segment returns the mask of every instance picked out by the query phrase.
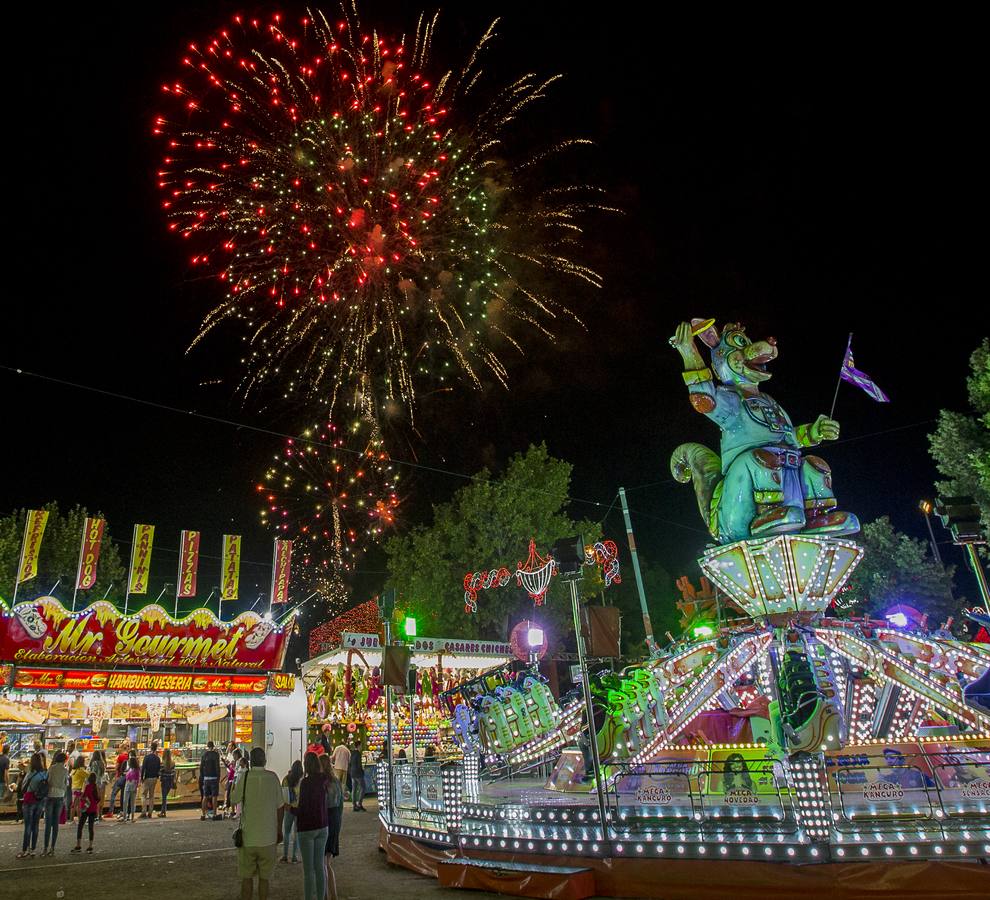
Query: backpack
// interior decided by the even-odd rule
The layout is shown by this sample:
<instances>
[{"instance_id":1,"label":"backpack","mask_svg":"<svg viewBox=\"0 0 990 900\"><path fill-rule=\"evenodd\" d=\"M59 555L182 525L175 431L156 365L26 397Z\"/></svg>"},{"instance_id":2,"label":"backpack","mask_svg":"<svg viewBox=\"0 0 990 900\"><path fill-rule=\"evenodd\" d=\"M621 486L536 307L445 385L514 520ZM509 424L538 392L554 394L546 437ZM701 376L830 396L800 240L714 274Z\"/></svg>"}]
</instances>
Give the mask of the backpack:
<instances>
[{"instance_id":1,"label":"backpack","mask_svg":"<svg viewBox=\"0 0 990 900\"><path fill-rule=\"evenodd\" d=\"M36 782L34 776L29 782L29 788L33 793L36 801L42 801L48 798L49 790L49 783L48 776L46 772L35 773L42 777Z\"/></svg>"}]
</instances>

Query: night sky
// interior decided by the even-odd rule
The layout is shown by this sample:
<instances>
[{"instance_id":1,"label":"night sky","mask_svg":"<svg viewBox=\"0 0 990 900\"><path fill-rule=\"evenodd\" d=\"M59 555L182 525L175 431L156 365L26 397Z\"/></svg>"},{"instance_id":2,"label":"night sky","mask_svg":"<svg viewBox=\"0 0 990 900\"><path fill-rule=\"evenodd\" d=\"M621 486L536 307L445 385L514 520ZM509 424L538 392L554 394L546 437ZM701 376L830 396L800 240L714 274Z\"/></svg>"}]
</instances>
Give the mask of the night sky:
<instances>
[{"instance_id":1,"label":"night sky","mask_svg":"<svg viewBox=\"0 0 990 900\"><path fill-rule=\"evenodd\" d=\"M504 16L488 68L502 82L524 71L566 74L530 122L539 135L594 139L576 174L603 186L624 215L596 221L589 231L588 263L605 274L605 290L569 297L588 329L564 328L555 346L534 337L510 367L513 390L457 391L423 400L418 437L398 422L388 426L392 456L462 473L503 466L511 454L541 440L575 467L572 515L600 519L620 485L627 486L642 554L675 574L698 574L691 561L705 540L690 488L671 482L667 460L676 444L693 439L717 448L718 430L688 406L678 355L666 344L678 321L695 316L744 321L752 337L775 335L780 353L768 389L799 423L828 411L848 332L853 331L856 360L893 398L882 406L845 384L836 407L844 441L820 451L832 465L839 502L867 521L883 514L919 538L927 535L916 505L936 478L925 438L940 407L964 409L967 358L987 329L984 279L975 278L974 186L982 96L965 23L893 22L681 19L637 6L459 2L443 6L433 65L458 65L493 15ZM80 8L75 18L44 6L8 34L7 147L23 158L7 168L5 331L0 363L111 391L292 433L313 419L305 408L245 405L234 395L239 347L216 339L187 356L184 352L218 286L192 279L186 248L166 232L153 176L161 153L150 133L162 79L175 76L184 43L206 36L244 6L172 3ZM267 589L270 538L260 529L253 487L281 440L0 371L5 424L2 512L55 499L104 511L115 538L128 539L134 521L158 526L152 586L173 580L179 529L203 530L203 552L218 554L222 531L245 534L244 603ZM404 521L413 525L465 481L419 470L409 473ZM361 17L389 34L412 30L414 6L364 2ZM367 556L362 591L381 581L382 558ZM622 539L622 519L613 508L604 525L609 536ZM219 583L201 568L200 585Z\"/></svg>"}]
</instances>

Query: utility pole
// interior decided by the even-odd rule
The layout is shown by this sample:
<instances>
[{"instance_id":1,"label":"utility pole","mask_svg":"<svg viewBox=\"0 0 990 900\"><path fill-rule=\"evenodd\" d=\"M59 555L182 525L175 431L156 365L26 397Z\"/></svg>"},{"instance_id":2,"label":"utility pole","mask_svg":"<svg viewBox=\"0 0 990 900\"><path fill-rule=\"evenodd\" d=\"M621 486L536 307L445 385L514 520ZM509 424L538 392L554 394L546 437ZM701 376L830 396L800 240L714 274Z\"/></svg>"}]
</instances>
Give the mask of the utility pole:
<instances>
[{"instance_id":1,"label":"utility pole","mask_svg":"<svg viewBox=\"0 0 990 900\"><path fill-rule=\"evenodd\" d=\"M986 612L990 615L990 591L988 587L987 580L975 548L975 544L987 544L980 522L980 510L971 496L940 498L935 505L934 510L950 533L954 544L964 547L978 584Z\"/></svg>"},{"instance_id":2,"label":"utility pole","mask_svg":"<svg viewBox=\"0 0 990 900\"><path fill-rule=\"evenodd\" d=\"M647 649L651 656L657 652L657 646L654 637L651 618L648 610L635 540L624 487L619 487L618 492L623 514L626 530L628 543L631 555L646 636Z\"/></svg>"}]
</instances>

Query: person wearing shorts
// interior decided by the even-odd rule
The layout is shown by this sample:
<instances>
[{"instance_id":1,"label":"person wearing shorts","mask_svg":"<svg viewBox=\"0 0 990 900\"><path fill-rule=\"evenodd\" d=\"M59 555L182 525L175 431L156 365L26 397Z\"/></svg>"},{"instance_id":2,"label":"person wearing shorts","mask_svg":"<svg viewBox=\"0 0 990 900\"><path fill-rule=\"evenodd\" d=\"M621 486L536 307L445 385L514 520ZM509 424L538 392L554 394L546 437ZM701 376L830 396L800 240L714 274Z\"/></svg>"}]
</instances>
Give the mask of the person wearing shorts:
<instances>
[{"instance_id":1,"label":"person wearing shorts","mask_svg":"<svg viewBox=\"0 0 990 900\"><path fill-rule=\"evenodd\" d=\"M219 792L220 768L220 756L212 740L207 742L207 748L200 761L200 790L202 797L201 810L201 820L207 820L207 811L209 807L211 819L217 820L217 799Z\"/></svg>"},{"instance_id":2,"label":"person wearing shorts","mask_svg":"<svg viewBox=\"0 0 990 900\"><path fill-rule=\"evenodd\" d=\"M269 883L275 865L277 845L282 839L281 828L283 801L281 784L276 774L265 768L266 756L263 748L255 747L250 752L250 768L242 772L235 782L230 800L234 806L239 806L243 843L238 849L238 874L241 880L241 899L248 900L252 897L254 876L258 877L258 892L260 900L267 900Z\"/></svg>"}]
</instances>

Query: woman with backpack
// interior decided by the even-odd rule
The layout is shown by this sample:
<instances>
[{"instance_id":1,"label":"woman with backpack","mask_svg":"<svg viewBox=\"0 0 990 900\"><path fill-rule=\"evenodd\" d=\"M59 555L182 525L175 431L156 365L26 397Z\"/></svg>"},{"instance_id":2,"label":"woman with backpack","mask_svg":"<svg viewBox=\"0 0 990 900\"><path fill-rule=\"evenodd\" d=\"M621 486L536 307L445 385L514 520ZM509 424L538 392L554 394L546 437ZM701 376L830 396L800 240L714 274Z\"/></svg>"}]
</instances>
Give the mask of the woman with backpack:
<instances>
[{"instance_id":1,"label":"woman with backpack","mask_svg":"<svg viewBox=\"0 0 990 900\"><path fill-rule=\"evenodd\" d=\"M296 813L298 805L298 798L299 784L303 776L303 767L301 761L297 760L292 763L289 771L282 782L284 807L282 832L284 840L282 862L288 862L289 845L292 844L292 863L298 862L301 852L299 842L298 829L296 825ZM292 839L295 828L294 843Z\"/></svg>"},{"instance_id":2,"label":"woman with backpack","mask_svg":"<svg viewBox=\"0 0 990 900\"><path fill-rule=\"evenodd\" d=\"M76 853L81 852L81 839L84 825L88 824L89 845L86 852L93 853L94 829L94 824L100 809L99 791L97 785L97 775L93 772L89 772L79 803L79 820L77 828L77 835L76 844L71 852Z\"/></svg>"},{"instance_id":3,"label":"woman with backpack","mask_svg":"<svg viewBox=\"0 0 990 900\"><path fill-rule=\"evenodd\" d=\"M24 827L22 846L22 851L15 858L34 857L38 838L38 825L42 807L48 796L48 778L41 755L36 752L31 757L29 768L22 779L23 799L22 803Z\"/></svg>"}]
</instances>

